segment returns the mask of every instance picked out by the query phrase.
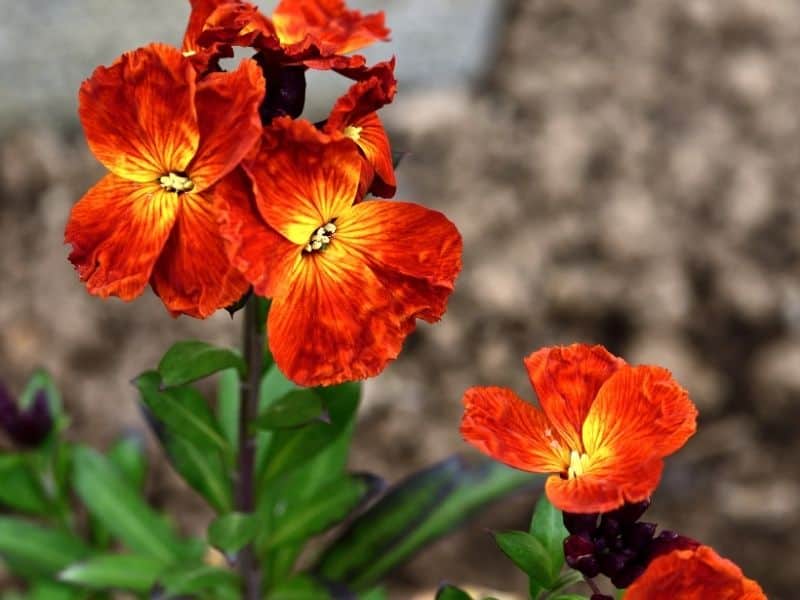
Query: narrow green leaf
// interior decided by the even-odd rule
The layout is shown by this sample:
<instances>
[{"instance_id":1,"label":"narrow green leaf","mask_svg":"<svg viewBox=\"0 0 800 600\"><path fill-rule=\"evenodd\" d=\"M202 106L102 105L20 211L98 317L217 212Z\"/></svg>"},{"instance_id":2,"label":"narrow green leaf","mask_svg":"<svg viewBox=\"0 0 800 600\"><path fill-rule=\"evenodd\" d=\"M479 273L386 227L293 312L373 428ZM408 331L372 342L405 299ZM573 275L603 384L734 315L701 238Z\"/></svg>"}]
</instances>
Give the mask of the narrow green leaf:
<instances>
[{"instance_id":1,"label":"narrow green leaf","mask_svg":"<svg viewBox=\"0 0 800 600\"><path fill-rule=\"evenodd\" d=\"M209 597L220 600L229 598L235 600L240 599L240 583L239 576L232 571L203 565L202 566L180 567L173 569L161 576L159 583L163 586L168 597L181 596L193 596L205 593Z\"/></svg>"},{"instance_id":2,"label":"narrow green leaf","mask_svg":"<svg viewBox=\"0 0 800 600\"><path fill-rule=\"evenodd\" d=\"M238 371L234 369L228 369L220 373L217 390L217 419L219 427L231 448L237 448L238 444L239 415L241 400L241 382Z\"/></svg>"},{"instance_id":3,"label":"narrow green leaf","mask_svg":"<svg viewBox=\"0 0 800 600\"><path fill-rule=\"evenodd\" d=\"M261 429L273 430L277 429L292 428L307 424L323 416L324 408L321 397L311 389L302 389L289 392L266 408L259 416L255 422L255 426Z\"/></svg>"},{"instance_id":4,"label":"narrow green leaf","mask_svg":"<svg viewBox=\"0 0 800 600\"><path fill-rule=\"evenodd\" d=\"M0 555L23 567L27 571L44 575L53 575L67 566L88 556L91 550L78 538L66 532L53 530L21 520L10 517L0 517Z\"/></svg>"},{"instance_id":5,"label":"narrow green leaf","mask_svg":"<svg viewBox=\"0 0 800 600\"><path fill-rule=\"evenodd\" d=\"M553 577L550 557L542 544L533 535L520 531L508 531L494 534L495 541L503 552L526 574L547 589L551 587L557 577Z\"/></svg>"},{"instance_id":6,"label":"narrow green leaf","mask_svg":"<svg viewBox=\"0 0 800 600\"><path fill-rule=\"evenodd\" d=\"M274 363L263 373L259 388L259 402L258 409L260 413L289 392L293 390L300 389L283 375ZM259 475L259 480L263 474L266 456L272 441L273 432L265 430L256 431L256 471Z\"/></svg>"},{"instance_id":7,"label":"narrow green leaf","mask_svg":"<svg viewBox=\"0 0 800 600\"><path fill-rule=\"evenodd\" d=\"M159 391L160 375L153 371L142 373L135 381L145 404L156 418L173 434L186 439L202 447L208 446L224 451L230 451L227 441L219 430L211 411L201 393L190 387L174 387L163 391Z\"/></svg>"},{"instance_id":8,"label":"narrow green leaf","mask_svg":"<svg viewBox=\"0 0 800 600\"><path fill-rule=\"evenodd\" d=\"M205 498L218 513L226 513L233 509L232 486L230 476L218 451L206 448L202 448L187 440L164 433L160 438L172 466L191 487Z\"/></svg>"},{"instance_id":9,"label":"narrow green leaf","mask_svg":"<svg viewBox=\"0 0 800 600\"><path fill-rule=\"evenodd\" d=\"M235 368L243 375L246 371L246 367L242 358L231 350L216 347L201 341L190 340L176 343L166 352L159 363L158 370L165 386L174 386L186 384L208 376L216 372L230 368Z\"/></svg>"},{"instance_id":10,"label":"narrow green leaf","mask_svg":"<svg viewBox=\"0 0 800 600\"><path fill-rule=\"evenodd\" d=\"M141 490L144 485L147 467L147 460L145 454L142 440L136 436L130 435L120 439L108 450L107 454L109 459L130 484L137 490Z\"/></svg>"},{"instance_id":11,"label":"narrow green leaf","mask_svg":"<svg viewBox=\"0 0 800 600\"><path fill-rule=\"evenodd\" d=\"M358 600L388 600L388 595L385 590L381 587L377 587L358 595Z\"/></svg>"},{"instance_id":12,"label":"narrow green leaf","mask_svg":"<svg viewBox=\"0 0 800 600\"><path fill-rule=\"evenodd\" d=\"M465 591L452 585L447 584L439 587L434 600L472 600L472 597Z\"/></svg>"},{"instance_id":13,"label":"narrow green leaf","mask_svg":"<svg viewBox=\"0 0 800 600\"><path fill-rule=\"evenodd\" d=\"M181 550L181 543L166 522L149 507L128 482L123 479L107 459L89 448L81 447L75 449L73 484L77 493L92 515L131 550L144 555L168 561L179 557Z\"/></svg>"},{"instance_id":14,"label":"narrow green leaf","mask_svg":"<svg viewBox=\"0 0 800 600\"><path fill-rule=\"evenodd\" d=\"M268 593L266 597L267 600L333 600L333 598L324 587L317 583L309 577L304 575L299 575L277 586Z\"/></svg>"},{"instance_id":15,"label":"narrow green leaf","mask_svg":"<svg viewBox=\"0 0 800 600\"><path fill-rule=\"evenodd\" d=\"M26 595L18 598L26 600L88 600L89 597L87 592L83 590L77 589L73 586L46 580L33 581ZM6 600L5 595L2 600Z\"/></svg>"},{"instance_id":16,"label":"narrow green leaf","mask_svg":"<svg viewBox=\"0 0 800 600\"><path fill-rule=\"evenodd\" d=\"M565 561L563 546L564 539L569 535L563 523L563 515L561 511L554 507L543 492L536 505L530 527L530 532L540 543L548 555L550 568L548 588L557 579Z\"/></svg>"},{"instance_id":17,"label":"narrow green leaf","mask_svg":"<svg viewBox=\"0 0 800 600\"><path fill-rule=\"evenodd\" d=\"M169 565L163 561L152 557L131 555L112 555L96 556L86 561L69 566L58 575L59 580L98 590L114 589L138 592L147 592L152 588L161 572Z\"/></svg>"},{"instance_id":18,"label":"narrow green leaf","mask_svg":"<svg viewBox=\"0 0 800 600\"><path fill-rule=\"evenodd\" d=\"M229 513L218 518L209 525L208 532L208 538L211 545L227 553L235 553L253 540L256 534L257 521L253 515L241 513Z\"/></svg>"},{"instance_id":19,"label":"narrow green leaf","mask_svg":"<svg viewBox=\"0 0 800 600\"><path fill-rule=\"evenodd\" d=\"M43 488L31 461L27 461L23 454L6 454L0 456L0 501L1 505L26 513L41 515L49 513L52 508L46 496Z\"/></svg>"}]
</instances>

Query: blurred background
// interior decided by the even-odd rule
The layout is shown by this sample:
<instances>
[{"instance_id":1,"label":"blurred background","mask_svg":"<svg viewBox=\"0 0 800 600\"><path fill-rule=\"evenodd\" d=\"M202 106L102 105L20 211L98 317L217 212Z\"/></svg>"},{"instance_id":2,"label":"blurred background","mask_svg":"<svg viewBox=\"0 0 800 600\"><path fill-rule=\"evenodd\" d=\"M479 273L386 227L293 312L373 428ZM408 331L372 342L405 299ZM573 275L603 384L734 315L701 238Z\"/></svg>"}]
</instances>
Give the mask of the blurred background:
<instances>
[{"instance_id":1,"label":"blurred background","mask_svg":"<svg viewBox=\"0 0 800 600\"><path fill-rule=\"evenodd\" d=\"M461 394L471 384L508 385L532 399L521 358L540 346L583 341L602 343L629 361L665 365L688 390L702 413L698 433L668 464L650 518L704 541L734 560L776 600L796 598L800 579L800 434L800 4L795 0L420 0L352 1L354 7L386 10L394 41L370 51L371 61L397 54L401 92L383 114L397 149L411 152L400 168L400 197L440 209L459 225L465 240L464 270L444 321L411 337L401 358L367 386L352 463L393 481L452 452L467 450L458 433ZM71 206L104 171L87 151L76 116L76 90L97 64L109 64L119 53L156 39L179 44L189 5L179 0L32 0L4 3L0 34L0 377L18 391L34 367L46 366L59 382L74 418L73 436L103 447L123 431L144 430L130 378L152 365L172 342L188 336L219 343L236 343L239 327L223 313L205 322L169 318L150 292L131 305L89 297L67 261L62 231ZM518 496L489 511L397 572L389 583L396 598L406 598L445 579L521 593L525 581L495 547L485 529L525 528L535 497ZM180 515L185 530L203 531L208 517L198 499L161 463L150 486L152 502ZM348 83L326 74L311 78L309 116L321 117Z\"/></svg>"}]
</instances>

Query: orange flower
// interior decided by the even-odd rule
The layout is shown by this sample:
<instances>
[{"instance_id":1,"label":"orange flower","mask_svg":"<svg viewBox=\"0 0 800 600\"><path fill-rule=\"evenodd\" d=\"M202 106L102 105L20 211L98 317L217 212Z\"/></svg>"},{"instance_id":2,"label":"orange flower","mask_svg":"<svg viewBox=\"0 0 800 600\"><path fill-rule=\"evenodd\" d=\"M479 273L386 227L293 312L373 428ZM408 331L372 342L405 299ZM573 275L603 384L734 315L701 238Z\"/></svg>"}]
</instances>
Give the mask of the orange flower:
<instances>
[{"instance_id":1,"label":"orange flower","mask_svg":"<svg viewBox=\"0 0 800 600\"><path fill-rule=\"evenodd\" d=\"M387 40L390 32L385 26L383 12L365 15L356 10L348 10L343 0L282 0L269 20L253 4L231 0L221 3L206 19L198 43L209 47L217 43L254 47L262 52L266 63L288 65L304 65L315 69L350 68L363 66L365 62L364 56L344 56L380 40Z\"/></svg>"},{"instance_id":2,"label":"orange flower","mask_svg":"<svg viewBox=\"0 0 800 600\"><path fill-rule=\"evenodd\" d=\"M397 83L394 74L395 60L380 63L371 68L369 77L355 84L336 102L324 127L324 131L332 135L342 135L353 140L359 148L364 158L364 166L362 180L364 187L376 195L388 198L393 197L396 190L396 182L390 144L387 134L376 111L393 100L396 93Z\"/></svg>"},{"instance_id":3,"label":"orange flower","mask_svg":"<svg viewBox=\"0 0 800 600\"><path fill-rule=\"evenodd\" d=\"M404 339L414 328L417 317L433 323L441 317L461 266L462 240L454 225L439 213L412 203L380 201L356 202L362 163L356 146L348 139L333 140L305 121L278 118L266 131L256 158L244 164L254 181L255 196L221 194L224 218L222 232L229 244L230 257L253 285L257 294L273 298L268 320L270 348L279 368L293 381L306 386L332 384L374 376L398 355ZM241 191L246 186L231 186Z\"/></svg>"},{"instance_id":4,"label":"orange flower","mask_svg":"<svg viewBox=\"0 0 800 600\"><path fill-rule=\"evenodd\" d=\"M624 600L766 600L766 596L757 582L745 577L739 567L729 560L722 558L709 546L700 546L694 549L679 550L660 556L651 562L645 571L626 591Z\"/></svg>"},{"instance_id":5,"label":"orange flower","mask_svg":"<svg viewBox=\"0 0 800 600\"><path fill-rule=\"evenodd\" d=\"M232 46L216 41L206 46L200 44L199 39L206 22L211 15L220 5L229 3L238 4L239 0L190 0L191 10L189 21L184 36L182 46L183 55L193 61L201 73L210 70L217 70L218 60L225 57L233 57Z\"/></svg>"},{"instance_id":6,"label":"orange flower","mask_svg":"<svg viewBox=\"0 0 800 600\"><path fill-rule=\"evenodd\" d=\"M212 206L218 187L258 140L262 129L257 110L264 93L264 80L255 62L244 60L235 72L211 74L200 83L192 65L176 48L155 44L123 55L111 67L99 67L80 89L80 116L91 151L110 172L73 207L64 238L72 247L70 257L90 293L103 297L117 296L127 301L140 295L148 282L172 313L203 317L237 300L249 286L242 276L230 265L218 230L217 215Z\"/></svg>"},{"instance_id":7,"label":"orange flower","mask_svg":"<svg viewBox=\"0 0 800 600\"><path fill-rule=\"evenodd\" d=\"M495 459L522 470L557 474L547 479L546 492L551 502L565 512L576 513L608 512L626 503L646 500L658 485L663 465L663 457L677 451L695 431L696 410L686 393L663 368L651 366L630 366L600 346L577 345L546 348L533 353L524 360L542 410L523 400L510 390L496 387L471 388L464 395L465 413L460 427L464 439Z\"/></svg>"}]
</instances>

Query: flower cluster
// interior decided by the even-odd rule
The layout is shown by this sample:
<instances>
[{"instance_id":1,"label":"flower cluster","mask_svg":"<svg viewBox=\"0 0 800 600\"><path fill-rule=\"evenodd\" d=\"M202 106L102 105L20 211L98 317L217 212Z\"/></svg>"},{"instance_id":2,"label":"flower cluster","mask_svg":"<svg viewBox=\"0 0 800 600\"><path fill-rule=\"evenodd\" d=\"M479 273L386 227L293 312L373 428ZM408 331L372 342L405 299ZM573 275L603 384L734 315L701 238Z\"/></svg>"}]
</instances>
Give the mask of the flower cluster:
<instances>
[{"instance_id":1,"label":"flower cluster","mask_svg":"<svg viewBox=\"0 0 800 600\"><path fill-rule=\"evenodd\" d=\"M369 195L391 198L397 190L390 142L376 111L392 101L396 92L393 60L372 65L354 51L388 37L382 13L367 15L348 9L342 0L283 0L268 18L253 5L239 0L192 0L192 11L181 49L157 43L124 54L109 67L99 67L79 90L79 114L90 149L110 172L73 207L64 238L72 247L70 259L91 294L132 300L149 285L171 313L203 318L236 303L251 290L273 300L268 325L271 352L283 372L300 385L327 385L376 375L396 356L418 318L433 322L441 317L461 266L462 241L456 228L444 215L412 203L372 199ZM305 101L305 72L309 69L333 70L355 81L318 125L299 118ZM222 69L220 59L233 56L234 47L250 47L255 53L229 72Z\"/></svg>"},{"instance_id":2,"label":"flower cluster","mask_svg":"<svg viewBox=\"0 0 800 600\"><path fill-rule=\"evenodd\" d=\"M578 345L544 348L528 356L524 362L541 408L535 407L506 388L474 387L465 392L461 431L464 439L496 460L522 470L551 474L544 487L549 500L564 512L564 524L570 535L563 541L566 563L589 580L601 574L607 576L616 588L630 588L626 598L747 598L751 600L766 598L755 583L744 578L737 567L691 539L667 530L655 535L657 524L640 521L660 480L664 458L680 449L695 432L697 412L686 391L676 383L668 371L656 366L633 366L599 346ZM598 592L592 600L612 598Z\"/></svg>"}]
</instances>

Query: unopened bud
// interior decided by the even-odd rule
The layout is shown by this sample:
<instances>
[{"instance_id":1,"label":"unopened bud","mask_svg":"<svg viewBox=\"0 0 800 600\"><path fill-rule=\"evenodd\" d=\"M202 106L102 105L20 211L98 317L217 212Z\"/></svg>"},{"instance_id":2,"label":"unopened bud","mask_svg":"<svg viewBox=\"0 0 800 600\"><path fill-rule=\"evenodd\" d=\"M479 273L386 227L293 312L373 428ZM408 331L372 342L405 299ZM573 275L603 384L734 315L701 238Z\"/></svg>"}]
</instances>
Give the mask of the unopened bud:
<instances>
[{"instance_id":1,"label":"unopened bud","mask_svg":"<svg viewBox=\"0 0 800 600\"><path fill-rule=\"evenodd\" d=\"M23 410L4 385L0 384L0 426L14 443L20 446L32 448L41 444L51 432L53 427L53 419L51 414L46 391L41 389L36 392L30 405Z\"/></svg>"}]
</instances>

